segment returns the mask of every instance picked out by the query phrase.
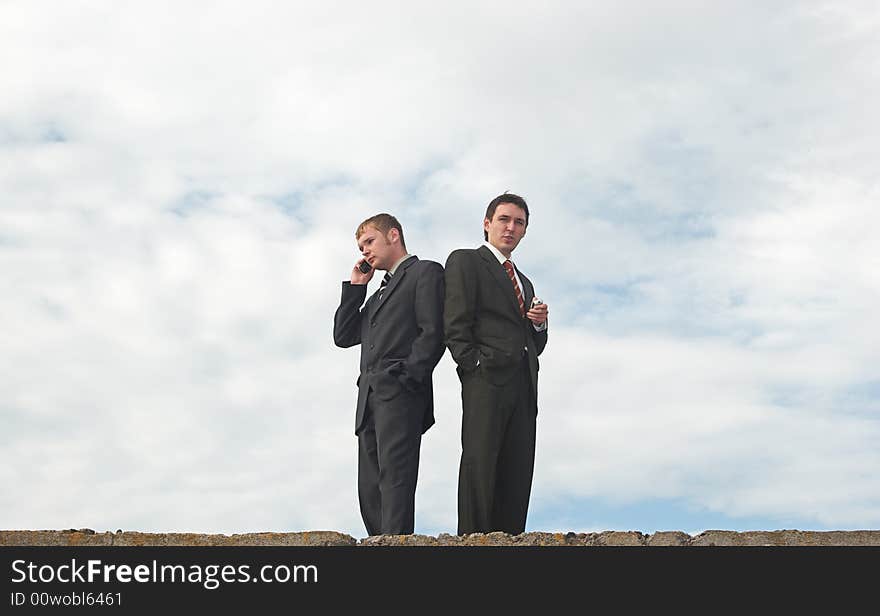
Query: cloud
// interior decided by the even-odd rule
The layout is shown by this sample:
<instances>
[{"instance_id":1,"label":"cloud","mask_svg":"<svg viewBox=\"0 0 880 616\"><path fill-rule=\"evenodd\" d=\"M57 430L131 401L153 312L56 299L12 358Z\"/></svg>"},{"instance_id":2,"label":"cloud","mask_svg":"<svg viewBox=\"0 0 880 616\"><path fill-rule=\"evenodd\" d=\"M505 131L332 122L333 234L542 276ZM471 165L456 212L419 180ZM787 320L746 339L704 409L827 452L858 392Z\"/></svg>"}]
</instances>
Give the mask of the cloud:
<instances>
[{"instance_id":1,"label":"cloud","mask_svg":"<svg viewBox=\"0 0 880 616\"><path fill-rule=\"evenodd\" d=\"M825 366L806 367L797 361L802 351L738 348L725 340L685 340L641 336L605 338L562 330L561 351L547 356L542 365L543 389L540 413L539 464L543 492L568 498L598 498L619 504L675 498L694 506L731 516L813 519L815 524L870 525L877 514L876 484L871 473L864 472L880 463L872 444L879 430L875 418L827 404L828 383L814 387L828 372ZM784 405L772 395L775 384L797 382L803 389L795 405Z\"/></svg>"},{"instance_id":2,"label":"cloud","mask_svg":"<svg viewBox=\"0 0 880 616\"><path fill-rule=\"evenodd\" d=\"M356 256L352 230L378 210L397 214L413 252L442 263L451 249L480 243L484 204L505 189L525 195L532 208L531 226L515 257L552 311L550 343L542 360L538 456L533 504L541 519L585 528L631 509L662 501L692 531L703 519L840 528L880 523L876 469L878 308L876 120L880 17L872 3L666 3L662 5L551 2L539 8L497 2L316 7L264 2L215 4L210 13L171 3L7 2L0 9L0 189L0 342L3 482L1 527L230 531L332 528L363 535L356 505L353 421L357 351L332 348L331 321L342 281ZM438 423L423 440L417 529L440 533L454 529L460 399L448 355L435 372Z\"/></svg>"}]
</instances>

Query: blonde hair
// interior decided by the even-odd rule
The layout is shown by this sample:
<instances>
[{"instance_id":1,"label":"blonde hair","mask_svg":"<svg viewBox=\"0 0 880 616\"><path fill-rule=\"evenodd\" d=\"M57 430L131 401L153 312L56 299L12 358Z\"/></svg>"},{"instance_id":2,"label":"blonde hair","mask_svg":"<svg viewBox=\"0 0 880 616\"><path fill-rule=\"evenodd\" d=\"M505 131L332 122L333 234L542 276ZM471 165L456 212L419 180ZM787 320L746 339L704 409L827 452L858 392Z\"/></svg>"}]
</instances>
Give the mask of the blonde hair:
<instances>
[{"instance_id":1,"label":"blonde hair","mask_svg":"<svg viewBox=\"0 0 880 616\"><path fill-rule=\"evenodd\" d=\"M406 249L402 227L398 220L392 215L385 213L381 213L364 220L358 227L355 235L356 241L363 234L368 226L372 226L385 235L393 228L398 229L401 246Z\"/></svg>"}]
</instances>

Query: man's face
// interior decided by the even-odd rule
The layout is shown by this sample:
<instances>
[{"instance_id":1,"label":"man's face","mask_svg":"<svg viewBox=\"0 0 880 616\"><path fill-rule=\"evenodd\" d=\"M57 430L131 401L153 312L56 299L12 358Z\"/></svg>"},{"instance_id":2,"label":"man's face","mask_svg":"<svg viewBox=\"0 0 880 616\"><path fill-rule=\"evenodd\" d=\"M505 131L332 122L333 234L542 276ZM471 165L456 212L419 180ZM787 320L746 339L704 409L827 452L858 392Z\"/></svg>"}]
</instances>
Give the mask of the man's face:
<instances>
[{"instance_id":1,"label":"man's face","mask_svg":"<svg viewBox=\"0 0 880 616\"><path fill-rule=\"evenodd\" d=\"M357 239L358 246L362 254L367 261L375 269L379 269L386 270L393 266L394 262L391 258L391 254L393 250L393 246L388 237L373 226L367 226L363 232ZM388 236L397 231L393 229L388 232Z\"/></svg>"},{"instance_id":2,"label":"man's face","mask_svg":"<svg viewBox=\"0 0 880 616\"><path fill-rule=\"evenodd\" d=\"M484 219L484 229L488 235L488 241L508 258L526 233L526 218L525 211L518 206L510 203L502 203L497 206L492 219Z\"/></svg>"}]
</instances>

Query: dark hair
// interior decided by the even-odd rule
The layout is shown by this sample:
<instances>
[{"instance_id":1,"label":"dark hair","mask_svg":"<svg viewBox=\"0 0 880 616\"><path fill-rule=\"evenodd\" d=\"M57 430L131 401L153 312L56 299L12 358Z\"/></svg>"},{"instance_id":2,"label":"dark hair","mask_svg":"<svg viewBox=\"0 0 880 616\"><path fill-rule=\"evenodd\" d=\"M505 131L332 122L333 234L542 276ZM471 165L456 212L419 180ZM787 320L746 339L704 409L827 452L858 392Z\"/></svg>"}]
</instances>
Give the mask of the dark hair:
<instances>
[{"instance_id":1,"label":"dark hair","mask_svg":"<svg viewBox=\"0 0 880 616\"><path fill-rule=\"evenodd\" d=\"M367 226L372 226L381 232L384 237L393 228L397 229L399 233L401 248L406 249L402 227L398 220L392 215L385 213L381 213L364 220L358 227L356 233L356 240L364 232Z\"/></svg>"},{"instance_id":2,"label":"dark hair","mask_svg":"<svg viewBox=\"0 0 880 616\"><path fill-rule=\"evenodd\" d=\"M492 200L489 204L486 211L485 218L491 221L498 206L503 203L508 203L516 206L525 211L526 227L528 226L529 214L529 210L526 202L521 196L511 193L505 192ZM484 239L488 241L488 234L484 229Z\"/></svg>"}]
</instances>

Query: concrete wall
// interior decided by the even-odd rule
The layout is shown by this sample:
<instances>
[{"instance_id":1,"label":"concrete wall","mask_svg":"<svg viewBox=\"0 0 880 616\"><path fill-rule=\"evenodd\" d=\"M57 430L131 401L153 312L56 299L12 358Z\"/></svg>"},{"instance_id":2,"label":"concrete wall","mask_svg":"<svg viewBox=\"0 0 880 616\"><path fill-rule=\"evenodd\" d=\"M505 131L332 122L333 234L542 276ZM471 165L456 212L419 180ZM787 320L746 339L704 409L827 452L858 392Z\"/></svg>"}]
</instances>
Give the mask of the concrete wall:
<instances>
[{"instance_id":1,"label":"concrete wall","mask_svg":"<svg viewBox=\"0 0 880 616\"><path fill-rule=\"evenodd\" d=\"M321 531L286 533L256 533L225 535L185 533L96 532L89 529L72 530L12 531L0 531L0 546L354 546L582 546L587 547L610 546L880 546L880 531L804 531L792 530L739 532L718 530L706 531L695 536L676 531L658 532L648 535L633 531L609 531L598 533L550 533L534 532L513 536L502 533L477 534L461 537L444 533L437 537L420 535L370 537L359 541L349 535L331 531Z\"/></svg>"}]
</instances>

